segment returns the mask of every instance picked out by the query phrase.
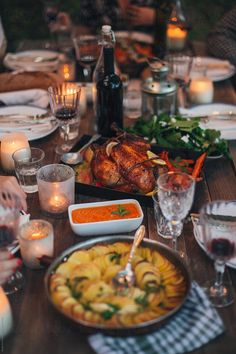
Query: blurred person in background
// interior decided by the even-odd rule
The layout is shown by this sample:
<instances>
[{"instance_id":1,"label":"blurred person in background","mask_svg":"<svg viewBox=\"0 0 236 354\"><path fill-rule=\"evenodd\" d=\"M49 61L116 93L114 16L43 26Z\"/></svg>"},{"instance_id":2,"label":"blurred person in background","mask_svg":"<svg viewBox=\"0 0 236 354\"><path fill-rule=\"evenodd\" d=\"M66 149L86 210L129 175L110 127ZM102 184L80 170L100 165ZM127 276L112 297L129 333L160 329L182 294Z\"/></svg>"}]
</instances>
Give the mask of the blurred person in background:
<instances>
[{"instance_id":1,"label":"blurred person in background","mask_svg":"<svg viewBox=\"0 0 236 354\"><path fill-rule=\"evenodd\" d=\"M99 32L103 24L111 25L114 30L131 30L129 29L145 32L151 34L153 33L156 17L156 8L157 0L80 0L80 5L79 12L71 18L68 12L59 12L56 22L51 26L51 30L56 31L59 26L64 24L70 28L73 28L73 33L78 34L94 33Z\"/></svg>"},{"instance_id":2,"label":"blurred person in background","mask_svg":"<svg viewBox=\"0 0 236 354\"><path fill-rule=\"evenodd\" d=\"M208 53L220 59L229 60L232 64L236 66L236 5L231 10L226 13L216 24L214 27L209 33L207 41L207 49Z\"/></svg>"}]
</instances>

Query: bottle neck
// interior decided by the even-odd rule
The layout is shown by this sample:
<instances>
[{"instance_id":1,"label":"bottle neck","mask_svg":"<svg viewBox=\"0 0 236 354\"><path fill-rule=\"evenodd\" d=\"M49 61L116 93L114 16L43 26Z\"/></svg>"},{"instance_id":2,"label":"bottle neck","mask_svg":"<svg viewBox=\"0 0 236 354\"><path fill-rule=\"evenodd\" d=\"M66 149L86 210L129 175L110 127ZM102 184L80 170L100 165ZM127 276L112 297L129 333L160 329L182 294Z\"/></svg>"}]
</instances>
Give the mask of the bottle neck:
<instances>
[{"instance_id":1,"label":"bottle neck","mask_svg":"<svg viewBox=\"0 0 236 354\"><path fill-rule=\"evenodd\" d=\"M101 33L101 37L99 43L101 46L106 47L104 46L109 47L114 47L115 43L115 36L113 31L112 30L108 32L104 32L102 31Z\"/></svg>"},{"instance_id":2,"label":"bottle neck","mask_svg":"<svg viewBox=\"0 0 236 354\"><path fill-rule=\"evenodd\" d=\"M105 47L103 48L104 60L104 73L105 75L109 75L114 74L114 51L113 47Z\"/></svg>"}]
</instances>

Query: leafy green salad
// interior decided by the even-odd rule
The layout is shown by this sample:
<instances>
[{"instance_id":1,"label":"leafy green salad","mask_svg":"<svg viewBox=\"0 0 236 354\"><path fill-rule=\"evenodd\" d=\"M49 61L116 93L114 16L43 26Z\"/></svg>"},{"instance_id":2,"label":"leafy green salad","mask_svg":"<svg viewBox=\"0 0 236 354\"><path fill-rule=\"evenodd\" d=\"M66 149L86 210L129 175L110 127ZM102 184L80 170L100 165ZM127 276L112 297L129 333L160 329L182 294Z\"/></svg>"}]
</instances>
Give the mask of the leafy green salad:
<instances>
[{"instance_id":1,"label":"leafy green salad","mask_svg":"<svg viewBox=\"0 0 236 354\"><path fill-rule=\"evenodd\" d=\"M132 127L127 128L127 131L147 138L150 143L156 143L162 147L171 148L181 148L192 149L196 151L205 152L210 156L225 155L223 156L229 157L228 144L226 140L222 139L220 131L212 129L202 129L200 126L200 118L196 117L192 118L181 117L179 114L174 117L171 117L166 114L162 114L158 116L154 115L147 121L142 117L139 118Z\"/></svg>"}]
</instances>

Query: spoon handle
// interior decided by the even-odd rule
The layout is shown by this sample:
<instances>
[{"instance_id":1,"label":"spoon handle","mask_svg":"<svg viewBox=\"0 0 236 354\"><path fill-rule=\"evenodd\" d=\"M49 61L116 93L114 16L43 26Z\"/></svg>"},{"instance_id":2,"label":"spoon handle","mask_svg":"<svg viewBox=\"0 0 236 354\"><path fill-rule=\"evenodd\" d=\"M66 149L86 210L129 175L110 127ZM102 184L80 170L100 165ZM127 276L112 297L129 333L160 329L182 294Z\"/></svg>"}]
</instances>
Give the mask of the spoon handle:
<instances>
[{"instance_id":1,"label":"spoon handle","mask_svg":"<svg viewBox=\"0 0 236 354\"><path fill-rule=\"evenodd\" d=\"M135 234L134 239L130 253L129 258L127 264L127 266L131 264L132 259L135 253L136 249L139 245L143 239L145 234L145 226L143 225L141 225L137 230Z\"/></svg>"},{"instance_id":2,"label":"spoon handle","mask_svg":"<svg viewBox=\"0 0 236 354\"><path fill-rule=\"evenodd\" d=\"M77 153L80 153L81 152L85 149L91 144L95 141L99 139L101 136L100 134L96 134L92 136L89 141L78 150Z\"/></svg>"}]
</instances>

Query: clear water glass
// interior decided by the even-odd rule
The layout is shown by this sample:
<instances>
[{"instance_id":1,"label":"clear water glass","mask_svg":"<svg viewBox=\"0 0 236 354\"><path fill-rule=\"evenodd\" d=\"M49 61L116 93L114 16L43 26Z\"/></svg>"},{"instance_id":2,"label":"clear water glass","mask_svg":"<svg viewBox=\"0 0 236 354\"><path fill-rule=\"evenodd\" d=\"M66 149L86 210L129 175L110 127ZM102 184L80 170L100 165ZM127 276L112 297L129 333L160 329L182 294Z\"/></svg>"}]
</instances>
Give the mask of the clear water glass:
<instances>
[{"instance_id":1,"label":"clear water glass","mask_svg":"<svg viewBox=\"0 0 236 354\"><path fill-rule=\"evenodd\" d=\"M41 149L32 147L30 148L26 148L20 149L15 152L12 157L14 161L15 166L15 170L19 183L23 190L27 193L33 193L38 191L38 188L36 176L38 169L42 166L45 155L44 151Z\"/></svg>"},{"instance_id":2,"label":"clear water glass","mask_svg":"<svg viewBox=\"0 0 236 354\"><path fill-rule=\"evenodd\" d=\"M183 223L184 218L186 217L192 205L195 189L195 182L193 178L189 175L185 173L179 172L169 172L159 176L157 181L159 205L164 216L169 221L169 225L172 238L172 246L175 251L177 251L177 237L182 233Z\"/></svg>"}]
</instances>

